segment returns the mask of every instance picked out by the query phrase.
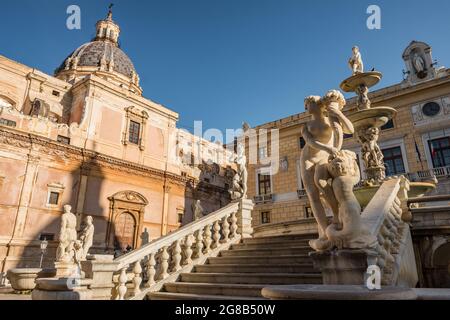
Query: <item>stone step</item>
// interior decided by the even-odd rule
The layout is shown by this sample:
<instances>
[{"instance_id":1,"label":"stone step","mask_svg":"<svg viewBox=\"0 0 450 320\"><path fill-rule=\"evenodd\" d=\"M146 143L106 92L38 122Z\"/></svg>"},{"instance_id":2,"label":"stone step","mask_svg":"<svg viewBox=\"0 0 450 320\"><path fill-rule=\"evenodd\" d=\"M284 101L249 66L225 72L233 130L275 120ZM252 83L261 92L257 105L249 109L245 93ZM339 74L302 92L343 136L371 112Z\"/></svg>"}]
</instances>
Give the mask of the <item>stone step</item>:
<instances>
[{"instance_id":1,"label":"stone step","mask_svg":"<svg viewBox=\"0 0 450 320\"><path fill-rule=\"evenodd\" d=\"M180 281L183 282L210 283L246 284L264 284L268 285L277 284L322 284L322 278L321 274L303 274L281 273L235 273L231 274L225 273L185 273L181 274Z\"/></svg>"},{"instance_id":2,"label":"stone step","mask_svg":"<svg viewBox=\"0 0 450 320\"><path fill-rule=\"evenodd\" d=\"M195 267L195 272L204 273L317 273L317 270L314 269L312 263L308 264L303 264L270 265L250 264L221 264L199 265Z\"/></svg>"},{"instance_id":3,"label":"stone step","mask_svg":"<svg viewBox=\"0 0 450 320\"><path fill-rule=\"evenodd\" d=\"M301 255L299 254L307 255L312 250L309 248L296 247L298 248L280 248L250 249L236 249L219 252L221 257L227 257L248 256L260 256L283 255Z\"/></svg>"},{"instance_id":4,"label":"stone step","mask_svg":"<svg viewBox=\"0 0 450 320\"><path fill-rule=\"evenodd\" d=\"M307 244L311 239L314 239L318 237L315 235L308 234L306 235L294 235L280 236L264 237L248 238L243 240L244 245L245 244L266 243L292 242L294 241L298 242L302 242Z\"/></svg>"},{"instance_id":5,"label":"stone step","mask_svg":"<svg viewBox=\"0 0 450 320\"><path fill-rule=\"evenodd\" d=\"M210 264L264 264L268 265L291 264L299 264L312 263L312 259L308 255L303 254L299 255L281 255L259 256L244 256L222 257L214 257L208 258L207 263Z\"/></svg>"},{"instance_id":6,"label":"stone step","mask_svg":"<svg viewBox=\"0 0 450 320\"><path fill-rule=\"evenodd\" d=\"M213 295L191 294L163 292L156 292L146 295L151 300L208 300L267 300L263 298L253 297L229 296Z\"/></svg>"},{"instance_id":7,"label":"stone step","mask_svg":"<svg viewBox=\"0 0 450 320\"><path fill-rule=\"evenodd\" d=\"M269 245L266 243L253 243L251 244L247 243L243 243L232 245L231 248L232 250L237 249L263 249L270 248L274 249L279 248L299 248L297 247L308 249L309 251L313 251L309 245L307 241L281 241L279 242L274 242Z\"/></svg>"},{"instance_id":8,"label":"stone step","mask_svg":"<svg viewBox=\"0 0 450 320\"><path fill-rule=\"evenodd\" d=\"M251 284L206 283L199 283L181 282L176 283L168 283L164 285L165 292L176 293L191 294L212 295L233 296L258 297L262 298L261 292L265 285Z\"/></svg>"}]
</instances>

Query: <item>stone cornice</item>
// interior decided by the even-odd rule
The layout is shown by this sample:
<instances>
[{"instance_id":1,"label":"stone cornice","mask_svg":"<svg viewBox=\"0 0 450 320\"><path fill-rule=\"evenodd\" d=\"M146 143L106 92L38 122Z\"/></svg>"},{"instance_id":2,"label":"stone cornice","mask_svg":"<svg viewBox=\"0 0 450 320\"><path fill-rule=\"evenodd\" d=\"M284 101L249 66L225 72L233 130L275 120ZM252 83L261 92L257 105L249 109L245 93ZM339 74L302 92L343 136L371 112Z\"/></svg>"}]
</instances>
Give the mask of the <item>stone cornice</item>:
<instances>
[{"instance_id":1,"label":"stone cornice","mask_svg":"<svg viewBox=\"0 0 450 320\"><path fill-rule=\"evenodd\" d=\"M35 155L40 154L59 157L64 161L71 160L80 162L80 166L83 170L99 168L115 170L119 172L147 177L162 180L166 180L171 184L185 185L190 181L194 178L186 177L169 172L149 167L112 157L89 150L63 144L31 134L24 134L12 129L0 127L0 144L9 145L21 149L26 149L26 153Z\"/></svg>"}]
</instances>

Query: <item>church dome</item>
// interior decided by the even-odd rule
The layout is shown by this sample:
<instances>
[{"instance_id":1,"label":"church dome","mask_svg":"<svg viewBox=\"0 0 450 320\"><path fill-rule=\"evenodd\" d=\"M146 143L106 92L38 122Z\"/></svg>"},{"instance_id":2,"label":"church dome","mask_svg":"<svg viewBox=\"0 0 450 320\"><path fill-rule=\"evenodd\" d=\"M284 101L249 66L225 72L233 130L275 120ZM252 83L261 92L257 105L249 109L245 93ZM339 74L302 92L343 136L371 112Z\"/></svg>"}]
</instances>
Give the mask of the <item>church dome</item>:
<instances>
[{"instance_id":1,"label":"church dome","mask_svg":"<svg viewBox=\"0 0 450 320\"><path fill-rule=\"evenodd\" d=\"M66 66L70 67L70 64L77 60L77 67L96 67L101 68L103 62L108 65L112 63L112 70L121 74L131 79L136 72L136 71L131 59L116 45L108 41L93 41L83 45L77 49L70 55L66 59L56 71L56 73L65 70Z\"/></svg>"},{"instance_id":2,"label":"church dome","mask_svg":"<svg viewBox=\"0 0 450 320\"><path fill-rule=\"evenodd\" d=\"M139 84L140 79L130 58L121 49L118 42L120 31L119 25L114 22L112 18L112 12L111 7L106 18L97 22L96 27L96 36L92 41L81 46L68 56L55 72L55 76L63 80L74 83L85 78L87 75L94 74L105 79L111 83L130 90L131 92L142 95L142 89Z\"/></svg>"}]
</instances>

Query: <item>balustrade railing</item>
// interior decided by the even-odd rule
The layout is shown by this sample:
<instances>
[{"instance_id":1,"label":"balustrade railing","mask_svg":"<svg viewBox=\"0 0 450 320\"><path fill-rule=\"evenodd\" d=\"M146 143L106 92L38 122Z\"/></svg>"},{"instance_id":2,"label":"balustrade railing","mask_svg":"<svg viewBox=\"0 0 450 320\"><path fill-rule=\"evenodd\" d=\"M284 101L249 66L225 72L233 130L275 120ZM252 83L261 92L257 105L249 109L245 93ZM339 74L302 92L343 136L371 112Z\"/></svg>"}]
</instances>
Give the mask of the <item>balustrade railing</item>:
<instances>
[{"instance_id":1,"label":"balustrade railing","mask_svg":"<svg viewBox=\"0 0 450 320\"><path fill-rule=\"evenodd\" d=\"M215 256L222 250L228 249L230 245L239 242L241 238L247 236L242 234L247 228L242 225L252 221L248 219L249 212L243 212L254 205L248 200L241 200L240 202L234 202L223 208L181 228L159 239L114 260L116 264L116 271L113 277L114 289L112 298L117 300L134 299L143 299L148 292L159 291L166 282L175 281L182 272L190 272L195 264L203 264L208 257ZM246 205L242 205L246 201Z\"/></svg>"},{"instance_id":2,"label":"balustrade railing","mask_svg":"<svg viewBox=\"0 0 450 320\"><path fill-rule=\"evenodd\" d=\"M417 273L409 225L407 222L408 213L407 198L407 194L409 190L409 181L404 177L395 177L384 182L379 189L362 214L362 221L364 226L377 238L378 242L376 248L378 255L376 264L379 266L382 272L382 285L396 285L400 282L405 281L410 285L414 286L414 277Z\"/></svg>"}]
</instances>

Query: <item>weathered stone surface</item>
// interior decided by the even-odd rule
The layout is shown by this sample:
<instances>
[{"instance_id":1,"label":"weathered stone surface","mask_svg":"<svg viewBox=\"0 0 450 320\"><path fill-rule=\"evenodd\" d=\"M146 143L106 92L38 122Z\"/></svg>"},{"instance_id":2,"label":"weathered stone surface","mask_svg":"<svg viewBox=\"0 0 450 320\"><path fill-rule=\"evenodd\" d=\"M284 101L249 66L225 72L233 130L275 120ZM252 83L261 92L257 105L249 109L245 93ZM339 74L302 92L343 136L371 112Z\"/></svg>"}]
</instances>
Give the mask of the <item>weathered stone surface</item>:
<instances>
[{"instance_id":1,"label":"weathered stone surface","mask_svg":"<svg viewBox=\"0 0 450 320\"><path fill-rule=\"evenodd\" d=\"M295 285L291 286L272 286L264 288L262 291L263 296L270 299L279 300L417 300L417 295L413 289L410 289L398 287L385 287L380 290L370 290L363 286L353 285Z\"/></svg>"}]
</instances>

